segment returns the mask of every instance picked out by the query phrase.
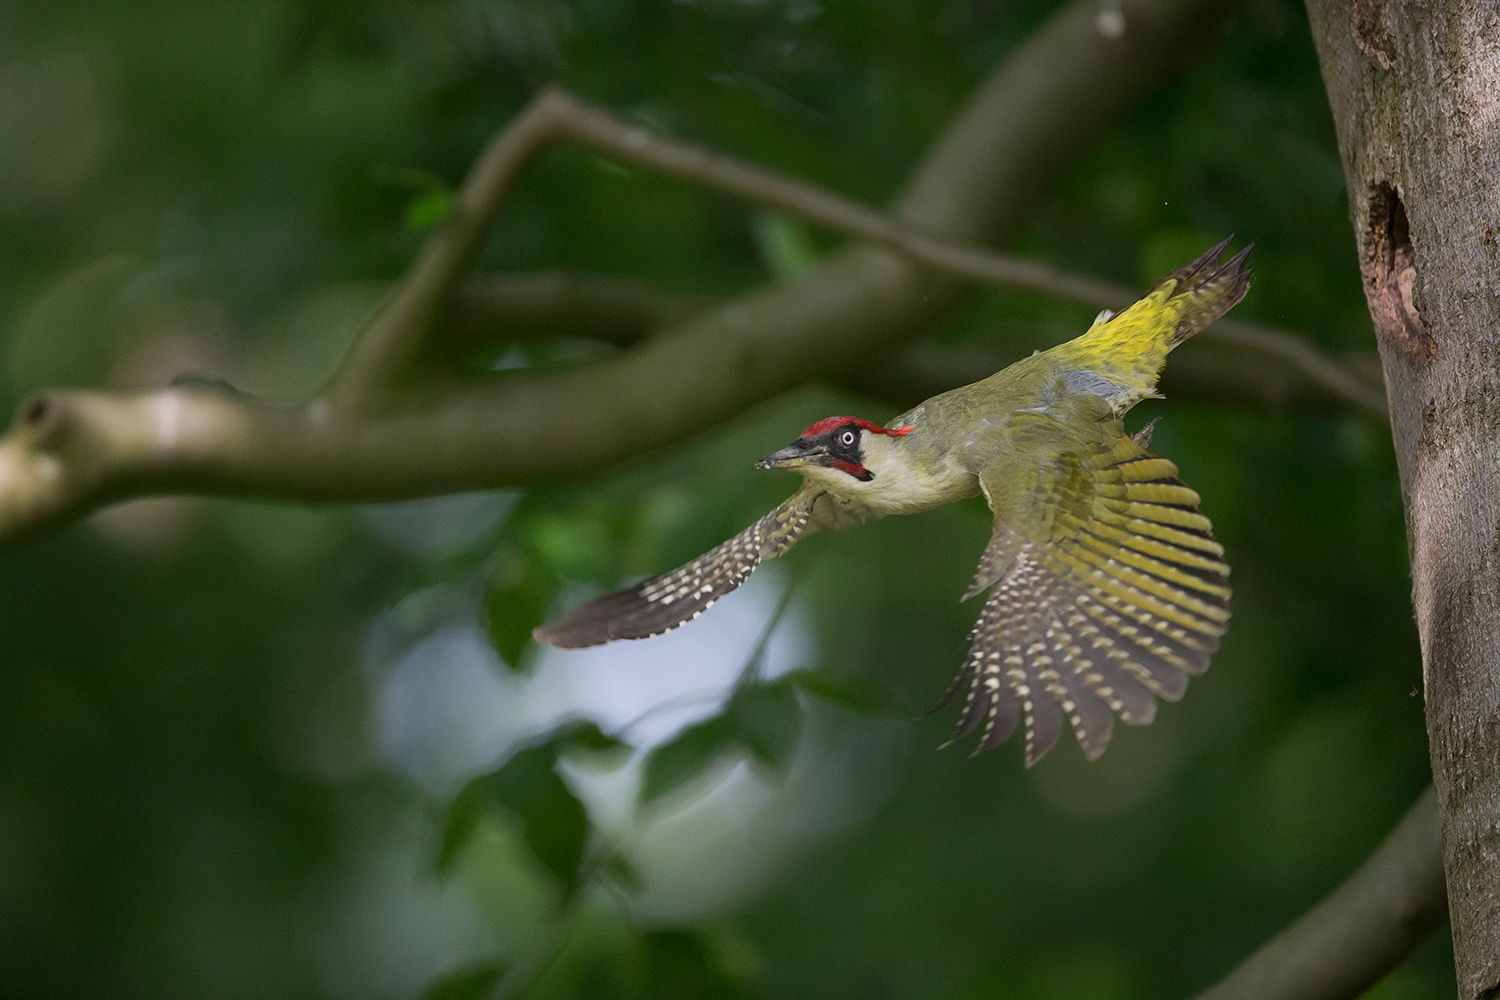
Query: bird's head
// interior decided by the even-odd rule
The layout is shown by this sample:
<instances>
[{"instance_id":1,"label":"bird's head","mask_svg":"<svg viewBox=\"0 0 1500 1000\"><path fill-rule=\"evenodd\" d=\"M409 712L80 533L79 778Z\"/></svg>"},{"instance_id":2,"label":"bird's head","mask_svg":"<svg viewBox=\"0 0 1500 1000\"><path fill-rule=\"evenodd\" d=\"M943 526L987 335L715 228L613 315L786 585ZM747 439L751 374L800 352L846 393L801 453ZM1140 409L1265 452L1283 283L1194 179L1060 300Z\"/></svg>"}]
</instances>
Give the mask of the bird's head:
<instances>
[{"instance_id":1,"label":"bird's head","mask_svg":"<svg viewBox=\"0 0 1500 1000\"><path fill-rule=\"evenodd\" d=\"M870 482L875 479L888 455L890 440L908 436L913 427L887 428L863 419L846 416L837 416L824 419L806 428L794 443L756 462L757 468L789 468L836 486Z\"/></svg>"}]
</instances>

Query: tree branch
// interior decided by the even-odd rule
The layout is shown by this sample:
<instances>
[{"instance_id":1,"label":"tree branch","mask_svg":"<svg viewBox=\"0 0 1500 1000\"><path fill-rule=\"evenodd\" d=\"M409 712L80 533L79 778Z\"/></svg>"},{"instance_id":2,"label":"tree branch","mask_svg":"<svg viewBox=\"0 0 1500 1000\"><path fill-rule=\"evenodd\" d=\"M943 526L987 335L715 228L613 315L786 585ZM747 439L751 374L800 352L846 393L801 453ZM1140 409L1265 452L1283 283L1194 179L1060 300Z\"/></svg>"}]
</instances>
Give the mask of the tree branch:
<instances>
[{"instance_id":1,"label":"tree branch","mask_svg":"<svg viewBox=\"0 0 1500 1000\"><path fill-rule=\"evenodd\" d=\"M1441 832L1436 795L1430 786L1360 869L1318 905L1255 952L1224 979L1200 995L1196 1000L1353 1000L1383 978L1447 917L1447 897L1442 864Z\"/></svg>"},{"instance_id":2,"label":"tree branch","mask_svg":"<svg viewBox=\"0 0 1500 1000\"><path fill-rule=\"evenodd\" d=\"M950 242L895 217L828 190L689 143L656 135L564 93L551 92L545 98L545 115L523 117L523 133L555 139L568 137L620 160L790 212L833 229L902 250L917 259L956 276L1042 293L1097 309L1122 309L1140 297L1138 289L1072 274L1050 266L992 250ZM1297 336L1238 320L1224 319L1212 326L1204 335L1275 357L1338 399L1382 423L1388 420L1383 388L1369 384ZM535 150L518 142L508 148Z\"/></svg>"},{"instance_id":3,"label":"tree branch","mask_svg":"<svg viewBox=\"0 0 1500 1000\"><path fill-rule=\"evenodd\" d=\"M136 494L188 491L319 500L390 499L575 475L689 436L816 375L846 372L928 326L962 300L969 284L886 248L858 243L834 254L798 279L759 289L595 364L552 371L506 372L478 386L427 399L393 391L423 356L444 304L476 253L485 229L518 170L555 134L563 96L547 92L489 144L457 196L453 214L424 247L407 278L355 345L323 396L295 409L275 410L226 392L183 386L141 396L61 391L23 405L21 417L0 444L0 542L48 528L101 502ZM1051 17L979 88L925 157L893 211L902 221L924 232L967 243L1008 239L1051 176L1208 38L1227 7L1216 0L1127 0L1122 9L1129 30L1117 38L1100 35L1092 0L1080 0Z\"/></svg>"},{"instance_id":4,"label":"tree branch","mask_svg":"<svg viewBox=\"0 0 1500 1000\"><path fill-rule=\"evenodd\" d=\"M633 280L567 271L548 271L499 275L467 280L456 288L442 324L441 336L447 342L459 345L559 336L583 337L625 346L638 343L651 333L683 322L705 311L709 305Z\"/></svg>"},{"instance_id":5,"label":"tree branch","mask_svg":"<svg viewBox=\"0 0 1500 1000\"><path fill-rule=\"evenodd\" d=\"M586 273L547 271L492 276L464 281L456 290L439 335L454 346L513 343L550 337L584 338L624 347L635 345L657 331L707 311L710 304L677 295L644 282ZM1259 347L1242 346L1233 340L1197 338L1176 352L1162 379L1163 394L1172 399L1244 404L1279 412L1295 408L1349 408L1349 396L1330 392L1326 383L1307 378L1304 370ZM904 347L864 368L844 373L840 381L848 389L904 407L949 389L983 379L1047 342L1054 332L1026 327L998 329L985 346L949 347L926 341ZM1314 360L1336 366L1338 372L1362 370L1371 374L1355 380L1362 393L1379 378L1379 357L1371 352L1332 361L1317 353Z\"/></svg>"},{"instance_id":6,"label":"tree branch","mask_svg":"<svg viewBox=\"0 0 1500 1000\"><path fill-rule=\"evenodd\" d=\"M479 156L456 195L447 218L425 242L418 257L394 293L352 347L325 391L332 412L340 416L357 414L375 404L382 394L411 372L456 284L472 265L495 214L519 173L540 150L558 137L558 123L568 102L558 91L543 90L525 109L493 138Z\"/></svg>"},{"instance_id":7,"label":"tree branch","mask_svg":"<svg viewBox=\"0 0 1500 1000\"><path fill-rule=\"evenodd\" d=\"M549 132L556 138L566 137L625 162L801 216L832 229L900 249L919 260L950 273L977 281L1037 291L1101 308L1124 307L1139 297L1127 288L1062 272L1045 264L978 247L957 244L879 210L815 185L723 154L695 144L662 136L625 122L605 110L563 93L549 94Z\"/></svg>"},{"instance_id":8,"label":"tree branch","mask_svg":"<svg viewBox=\"0 0 1500 1000\"><path fill-rule=\"evenodd\" d=\"M1352 407L1365 416L1386 424L1389 417L1384 389L1356 376L1345 367L1296 335L1230 318L1220 319L1199 336L1251 349L1259 353L1275 358L1293 370L1300 378L1316 385L1326 393Z\"/></svg>"}]
</instances>

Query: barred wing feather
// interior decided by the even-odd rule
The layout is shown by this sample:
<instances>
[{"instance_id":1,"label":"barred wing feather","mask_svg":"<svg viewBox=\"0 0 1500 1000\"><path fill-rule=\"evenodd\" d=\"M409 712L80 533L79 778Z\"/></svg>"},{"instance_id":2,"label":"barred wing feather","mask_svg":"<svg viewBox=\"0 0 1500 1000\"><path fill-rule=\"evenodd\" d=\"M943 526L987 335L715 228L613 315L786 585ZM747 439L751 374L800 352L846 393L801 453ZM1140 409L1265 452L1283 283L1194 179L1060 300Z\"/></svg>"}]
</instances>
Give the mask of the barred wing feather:
<instances>
[{"instance_id":1,"label":"barred wing feather","mask_svg":"<svg viewBox=\"0 0 1500 1000\"><path fill-rule=\"evenodd\" d=\"M539 626L533 632L534 640L562 648L583 648L621 639L647 638L674 629L699 616L719 599L739 587L763 560L773 558L789 549L801 535L817 527L810 523L820 491L803 489L749 527L697 559L677 569L644 580L634 586L590 600L559 620Z\"/></svg>"},{"instance_id":2,"label":"barred wing feather","mask_svg":"<svg viewBox=\"0 0 1500 1000\"><path fill-rule=\"evenodd\" d=\"M982 727L980 750L1006 741L1024 717L1026 764L1032 765L1054 746L1066 719L1090 760L1102 753L1111 737L1114 715L1131 724L1150 723L1158 697L1174 702L1184 694L1188 676L1204 672L1229 619L1229 570L1208 519L1198 512L1199 496L1180 481L1174 464L1121 435L1114 443L1090 452L1066 454L1042 463L1047 495L1061 500L1047 506L1047 524L1036 523L1032 507L996 505L996 529L970 593L994 586L972 634L972 647L948 697L969 686L955 741ZM982 478L1013 474L1013 468L988 469ZM999 491L986 489L995 505Z\"/></svg>"}]
</instances>

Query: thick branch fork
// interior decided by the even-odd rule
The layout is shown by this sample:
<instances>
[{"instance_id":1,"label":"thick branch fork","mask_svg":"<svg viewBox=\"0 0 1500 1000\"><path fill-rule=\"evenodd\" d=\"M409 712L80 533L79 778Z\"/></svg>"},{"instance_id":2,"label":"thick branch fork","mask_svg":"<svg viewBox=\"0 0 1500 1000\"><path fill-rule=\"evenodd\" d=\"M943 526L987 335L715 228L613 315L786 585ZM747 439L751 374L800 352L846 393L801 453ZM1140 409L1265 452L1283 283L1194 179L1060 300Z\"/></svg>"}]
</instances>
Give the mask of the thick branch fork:
<instances>
[{"instance_id":1,"label":"thick branch fork","mask_svg":"<svg viewBox=\"0 0 1500 1000\"><path fill-rule=\"evenodd\" d=\"M562 92L545 91L486 151L475 170L476 177L487 176L493 189L504 190L526 162L550 142L566 139L597 149L627 163L740 196L769 207L778 208L833 229L903 251L918 260L961 278L1045 294L1099 309L1121 309L1136 300L1139 292L1126 286L1067 273L1048 265L983 248L953 243L893 216L816 186L691 144L656 135ZM1384 391L1369 384L1295 335L1227 318L1211 327L1206 336L1267 354L1287 364L1343 403L1385 420ZM486 220L494 207L493 199L474 197L467 204L476 221ZM466 263L472 256L474 243L465 242Z\"/></svg>"},{"instance_id":2,"label":"thick branch fork","mask_svg":"<svg viewBox=\"0 0 1500 1000\"><path fill-rule=\"evenodd\" d=\"M956 244L890 215L810 184L742 162L701 147L661 137L625 123L603 111L558 91L543 96L556 107L555 133L600 150L626 162L747 198L837 230L900 250L943 271L979 282L1032 291L1099 309L1122 309L1139 298L1138 289L1063 272L1046 264L979 247ZM1360 379L1297 336L1239 320L1225 319L1215 324L1204 335L1267 354L1286 363L1344 403L1385 420L1384 391Z\"/></svg>"}]
</instances>

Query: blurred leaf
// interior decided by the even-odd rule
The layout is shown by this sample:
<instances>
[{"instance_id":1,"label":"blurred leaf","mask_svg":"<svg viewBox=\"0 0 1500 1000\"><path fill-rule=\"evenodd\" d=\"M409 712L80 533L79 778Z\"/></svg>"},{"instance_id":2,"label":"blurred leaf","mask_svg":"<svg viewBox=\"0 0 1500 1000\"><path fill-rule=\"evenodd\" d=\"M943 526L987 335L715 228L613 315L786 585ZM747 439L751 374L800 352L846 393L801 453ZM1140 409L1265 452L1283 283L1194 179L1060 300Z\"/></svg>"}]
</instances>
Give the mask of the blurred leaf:
<instances>
[{"instance_id":1,"label":"blurred leaf","mask_svg":"<svg viewBox=\"0 0 1500 1000\"><path fill-rule=\"evenodd\" d=\"M406 223L409 229L420 232L433 228L445 220L451 212L453 200L453 193L445 188L427 191L412 199L406 209Z\"/></svg>"},{"instance_id":2,"label":"blurred leaf","mask_svg":"<svg viewBox=\"0 0 1500 1000\"><path fill-rule=\"evenodd\" d=\"M576 749L591 752L601 752L629 746L618 738L604 733L595 721L581 721L568 729L561 737L565 749Z\"/></svg>"},{"instance_id":3,"label":"blurred leaf","mask_svg":"<svg viewBox=\"0 0 1500 1000\"><path fill-rule=\"evenodd\" d=\"M542 742L515 752L501 768L468 781L455 797L446 820L439 856L439 872L445 872L471 837L486 808L496 808L521 818L524 838L536 859L562 882L565 902L576 892L579 870L590 827L586 810L555 770L559 755L571 751L609 759L613 754L628 755L629 745L604 733L594 721L570 720L553 729Z\"/></svg>"},{"instance_id":4,"label":"blurred leaf","mask_svg":"<svg viewBox=\"0 0 1500 1000\"><path fill-rule=\"evenodd\" d=\"M911 712L887 689L863 677L827 668L808 668L790 672L784 678L820 700L863 714L889 718L907 718Z\"/></svg>"},{"instance_id":5,"label":"blurred leaf","mask_svg":"<svg viewBox=\"0 0 1500 1000\"><path fill-rule=\"evenodd\" d=\"M500 981L508 970L508 964L494 959L442 975L429 984L420 995L420 1000L476 1000L489 994Z\"/></svg>"},{"instance_id":6,"label":"blurred leaf","mask_svg":"<svg viewBox=\"0 0 1500 1000\"><path fill-rule=\"evenodd\" d=\"M623 740L605 733L592 721L578 721L559 735L560 752L569 755L573 763L597 770L616 770L629 759L633 748Z\"/></svg>"},{"instance_id":7,"label":"blurred leaf","mask_svg":"<svg viewBox=\"0 0 1500 1000\"><path fill-rule=\"evenodd\" d=\"M498 770L473 778L463 786L450 805L441 842L438 865L440 873L447 870L471 837L487 807L496 807L520 816L525 819L534 803L544 798L550 789L549 780L560 781L552 770L557 758L557 746L550 740L543 744L518 751Z\"/></svg>"},{"instance_id":8,"label":"blurred leaf","mask_svg":"<svg viewBox=\"0 0 1500 1000\"><path fill-rule=\"evenodd\" d=\"M806 225L800 221L775 212L761 212L754 217L752 228L755 244L766 267L775 276L781 278L796 277L809 269L817 260L820 254Z\"/></svg>"},{"instance_id":9,"label":"blurred leaf","mask_svg":"<svg viewBox=\"0 0 1500 1000\"><path fill-rule=\"evenodd\" d=\"M522 654L530 643L532 630L542 623L557 591L556 578L533 564L528 566L512 584L491 588L486 598L490 640L505 663L513 669L519 669Z\"/></svg>"},{"instance_id":10,"label":"blurred leaf","mask_svg":"<svg viewBox=\"0 0 1500 1000\"><path fill-rule=\"evenodd\" d=\"M686 728L671 741L652 750L645 761L639 800L641 805L647 805L693 781L718 760L740 751L747 752L758 763L777 770L784 769L794 753L801 727L801 707L790 684L781 679L767 684L756 685L736 694L721 715Z\"/></svg>"},{"instance_id":11,"label":"blurred leaf","mask_svg":"<svg viewBox=\"0 0 1500 1000\"><path fill-rule=\"evenodd\" d=\"M726 716L718 716L685 729L672 740L653 749L645 758L639 801L641 805L648 805L694 780L716 761L736 748L736 730Z\"/></svg>"},{"instance_id":12,"label":"blurred leaf","mask_svg":"<svg viewBox=\"0 0 1500 1000\"><path fill-rule=\"evenodd\" d=\"M536 858L562 882L564 903L571 899L578 886L578 872L588 834L588 817L583 805L556 774L550 772L524 810L524 837Z\"/></svg>"},{"instance_id":13,"label":"blurred leaf","mask_svg":"<svg viewBox=\"0 0 1500 1000\"><path fill-rule=\"evenodd\" d=\"M555 777L554 769L559 751L555 740L549 737L544 743L515 752L502 768L485 778L475 779L474 783L489 791L494 802L522 814L538 799L545 795L549 787L549 780Z\"/></svg>"},{"instance_id":14,"label":"blurred leaf","mask_svg":"<svg viewBox=\"0 0 1500 1000\"><path fill-rule=\"evenodd\" d=\"M731 702L726 714L741 742L757 762L779 771L788 765L795 751L802 724L802 710L791 683L782 679L766 684L755 685L737 694Z\"/></svg>"},{"instance_id":15,"label":"blurred leaf","mask_svg":"<svg viewBox=\"0 0 1500 1000\"><path fill-rule=\"evenodd\" d=\"M483 804L478 795L471 792L472 782L462 790L450 805L442 834L438 860L438 870L440 874L446 873L455 859L462 851L472 836L483 813Z\"/></svg>"},{"instance_id":16,"label":"blurred leaf","mask_svg":"<svg viewBox=\"0 0 1500 1000\"><path fill-rule=\"evenodd\" d=\"M420 232L431 228L442 222L451 212L454 192L442 176L432 171L416 168L377 164L372 171L372 177L378 183L416 191L406 206L405 223L410 230Z\"/></svg>"},{"instance_id":17,"label":"blurred leaf","mask_svg":"<svg viewBox=\"0 0 1500 1000\"><path fill-rule=\"evenodd\" d=\"M644 891L644 884L639 874L631 863L620 854L611 852L599 862L599 870L601 875L629 894L636 895Z\"/></svg>"},{"instance_id":18,"label":"blurred leaf","mask_svg":"<svg viewBox=\"0 0 1500 1000\"><path fill-rule=\"evenodd\" d=\"M615 544L610 527L597 518L582 515L566 516L550 513L539 513L532 518L529 528L529 540L533 550L547 568L562 576L575 580L604 580L611 562Z\"/></svg>"}]
</instances>

